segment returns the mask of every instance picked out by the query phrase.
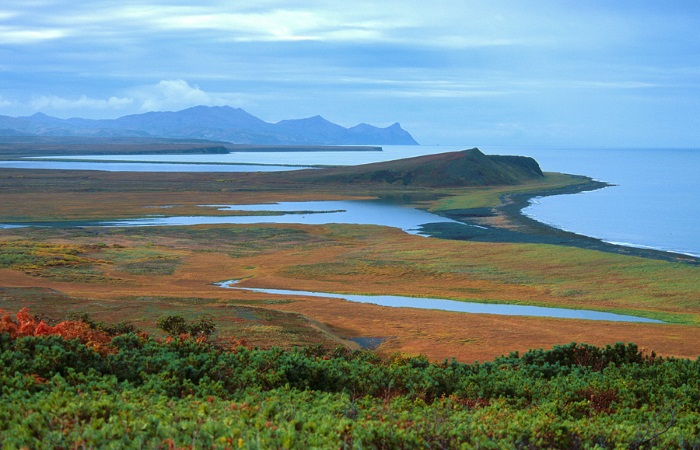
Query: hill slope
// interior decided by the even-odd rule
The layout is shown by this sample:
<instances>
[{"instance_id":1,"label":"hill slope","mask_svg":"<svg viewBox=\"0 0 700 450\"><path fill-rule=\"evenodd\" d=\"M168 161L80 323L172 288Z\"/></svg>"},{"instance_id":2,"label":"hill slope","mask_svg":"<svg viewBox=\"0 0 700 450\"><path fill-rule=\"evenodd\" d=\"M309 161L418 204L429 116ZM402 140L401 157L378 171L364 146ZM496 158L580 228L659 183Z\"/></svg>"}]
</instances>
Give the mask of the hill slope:
<instances>
[{"instance_id":1,"label":"hill slope","mask_svg":"<svg viewBox=\"0 0 700 450\"><path fill-rule=\"evenodd\" d=\"M290 178L295 178L301 181L316 182L356 183L369 182L423 186L428 187L445 187L511 185L517 184L530 180L542 178L543 174L537 162L530 157L485 155L477 148L467 150L415 157L393 161L321 170L306 170L290 174Z\"/></svg>"}]
</instances>

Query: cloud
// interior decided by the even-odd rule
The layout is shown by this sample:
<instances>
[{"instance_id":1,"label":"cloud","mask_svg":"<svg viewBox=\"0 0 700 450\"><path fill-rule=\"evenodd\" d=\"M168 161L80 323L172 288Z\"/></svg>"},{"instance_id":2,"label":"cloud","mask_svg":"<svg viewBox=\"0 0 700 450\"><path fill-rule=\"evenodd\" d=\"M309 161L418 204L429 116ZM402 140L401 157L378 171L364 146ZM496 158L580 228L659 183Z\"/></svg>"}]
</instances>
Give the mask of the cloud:
<instances>
[{"instance_id":1,"label":"cloud","mask_svg":"<svg viewBox=\"0 0 700 450\"><path fill-rule=\"evenodd\" d=\"M14 5L14 11L0 12L17 27L13 41L65 37L70 33L76 39L90 38L95 45L128 40L149 42L165 33L180 33L184 37L204 37L218 43L235 42L269 42L304 41L343 42L380 42L409 45L427 45L453 48L512 45L515 41L511 36L504 37L503 33L508 27L485 26L481 14L488 18L491 14L482 7L436 8L420 0L409 0L396 5L379 6L374 2L357 1L347 5L310 1L296 2L292 7L288 2L272 1L259 3L247 2L233 2L225 5L205 0L194 6L165 5L146 0L137 4L118 4L97 0L88 4L59 0L43 7ZM469 28L464 28L463 23L469 23Z\"/></svg>"},{"instance_id":2,"label":"cloud","mask_svg":"<svg viewBox=\"0 0 700 450\"><path fill-rule=\"evenodd\" d=\"M173 80L163 80L154 85L143 86L129 90L128 92L138 105L141 111L155 111L178 110L197 105L216 106L238 104L242 102L241 96L234 93L209 93L204 91L196 85L190 85L187 81L179 79Z\"/></svg>"},{"instance_id":3,"label":"cloud","mask_svg":"<svg viewBox=\"0 0 700 450\"><path fill-rule=\"evenodd\" d=\"M594 89L641 89L659 87L659 84L654 83L635 81L615 81L611 82L597 81L591 81L589 82L572 83L573 87L589 88Z\"/></svg>"},{"instance_id":4,"label":"cloud","mask_svg":"<svg viewBox=\"0 0 700 450\"><path fill-rule=\"evenodd\" d=\"M47 23L41 19L42 11L48 9L52 9L50 5L28 1L23 1L13 5L5 6L4 9L0 9L0 45L27 45L64 38L72 34L71 29L67 27L58 26L54 23Z\"/></svg>"},{"instance_id":5,"label":"cloud","mask_svg":"<svg viewBox=\"0 0 700 450\"><path fill-rule=\"evenodd\" d=\"M128 108L133 104L134 100L130 98L111 97L107 99L94 99L83 95L77 98L71 99L54 96L42 96L34 98L31 102L32 108L39 111L49 111L94 110L122 110Z\"/></svg>"},{"instance_id":6,"label":"cloud","mask_svg":"<svg viewBox=\"0 0 700 450\"><path fill-rule=\"evenodd\" d=\"M464 98L487 97L507 95L507 92L496 90L462 90L440 89L426 89L422 90L411 90L391 92L384 92L385 95L408 98L445 98L449 99L458 98ZM382 93L380 92L374 92L375 95Z\"/></svg>"},{"instance_id":7,"label":"cloud","mask_svg":"<svg viewBox=\"0 0 700 450\"><path fill-rule=\"evenodd\" d=\"M386 27L388 22L379 20L372 21L351 19L346 12L325 7L308 7L298 6L291 8L282 4L263 9L240 3L225 5L203 3L197 6L169 6L144 2L138 5L115 6L111 4L105 5L106 13L100 8L92 6L88 7L78 4L65 5L61 14L50 14L38 11L34 14L25 13L14 20L26 26L32 25L40 29L74 30L77 37L91 36L99 42L121 37L140 37L149 40L163 32L183 33L190 37L200 35L212 38L219 42L245 42L364 39L377 36L375 28ZM7 13L8 17L20 16Z\"/></svg>"},{"instance_id":8,"label":"cloud","mask_svg":"<svg viewBox=\"0 0 700 450\"><path fill-rule=\"evenodd\" d=\"M599 114L617 107L620 129L633 129L636 123L623 117L651 117L671 128L696 116L699 79L698 28L693 20L700 12L700 6L660 6L652 0L637 2L579 2L492 0L429 2L423 0L330 2L323 0L254 0L222 1L104 0L11 0L0 5L0 105L10 116L41 111L58 116L106 117L155 110L177 110L201 104L242 106L264 117L285 118L318 114L343 116L345 121L432 121L437 135L453 121L456 135L464 132L464 124L487 119L495 123L524 123L545 129L550 122L592 124L587 131L570 133L595 136L595 127L607 128L613 114Z\"/></svg>"},{"instance_id":9,"label":"cloud","mask_svg":"<svg viewBox=\"0 0 700 450\"><path fill-rule=\"evenodd\" d=\"M149 5L129 6L116 10L111 19L120 23L125 21L139 23L140 29L190 33L204 33L220 42L318 41L343 42L390 40L389 31L410 25L393 11L389 14L385 8L377 8L374 4L369 8L319 5L312 2L308 4L298 4L291 8L287 2L273 3L267 7L254 8L250 5L235 3L224 6L201 4L197 7L187 6L154 7Z\"/></svg>"},{"instance_id":10,"label":"cloud","mask_svg":"<svg viewBox=\"0 0 700 450\"><path fill-rule=\"evenodd\" d=\"M439 79L431 80L409 81L379 80L375 81L367 80L366 85L375 85L375 87L367 89L360 89L361 92L367 95L378 97L413 98L468 98L502 96L518 92L511 87L502 86L498 83L476 82L458 82Z\"/></svg>"},{"instance_id":11,"label":"cloud","mask_svg":"<svg viewBox=\"0 0 700 450\"><path fill-rule=\"evenodd\" d=\"M356 87L355 93L377 98L385 97L402 98L443 98L447 99L456 98L472 98L502 96L516 94L522 91L522 86L491 80L476 80L466 81L443 78L431 78L416 80L400 80L385 78L371 78L354 77L337 80L348 87Z\"/></svg>"},{"instance_id":12,"label":"cloud","mask_svg":"<svg viewBox=\"0 0 700 450\"><path fill-rule=\"evenodd\" d=\"M13 18L17 16L17 13L10 11L4 11L0 10L0 20L2 21L6 21Z\"/></svg>"},{"instance_id":13,"label":"cloud","mask_svg":"<svg viewBox=\"0 0 700 450\"><path fill-rule=\"evenodd\" d=\"M169 16L155 18L154 23L159 27L164 29L187 30L210 30L223 32L229 34L232 39L244 41L251 40L314 40L320 38L313 34L324 22L320 16L309 11L276 10L264 13L239 13L217 14L213 13L195 14L173 14ZM226 39L225 33L222 38Z\"/></svg>"},{"instance_id":14,"label":"cloud","mask_svg":"<svg viewBox=\"0 0 700 450\"><path fill-rule=\"evenodd\" d=\"M36 29L5 26L0 26L0 44L9 45L7 44L22 45L34 44L38 42L58 39L63 38L69 35L68 30L56 29Z\"/></svg>"},{"instance_id":15,"label":"cloud","mask_svg":"<svg viewBox=\"0 0 700 450\"><path fill-rule=\"evenodd\" d=\"M222 93L206 92L196 85L190 85L187 81L179 79L163 80L155 84L141 86L125 89L125 95L105 98L96 98L85 95L70 98L53 95L36 96L30 100L28 106L34 111L40 111L61 116L76 114L84 117L103 116L109 112L125 114L137 112L154 111L175 111L198 105L214 106L231 105L239 105L246 102L244 96L236 93ZM19 104L0 97L0 107L8 107Z\"/></svg>"},{"instance_id":16,"label":"cloud","mask_svg":"<svg viewBox=\"0 0 700 450\"><path fill-rule=\"evenodd\" d=\"M655 83L643 81L631 80L604 81L598 80L587 80L571 78L562 80L556 79L551 80L531 79L523 79L511 84L520 86L523 88L539 90L540 91L544 89L575 90L583 91L586 90L635 90L656 88L665 87L660 83Z\"/></svg>"}]
</instances>

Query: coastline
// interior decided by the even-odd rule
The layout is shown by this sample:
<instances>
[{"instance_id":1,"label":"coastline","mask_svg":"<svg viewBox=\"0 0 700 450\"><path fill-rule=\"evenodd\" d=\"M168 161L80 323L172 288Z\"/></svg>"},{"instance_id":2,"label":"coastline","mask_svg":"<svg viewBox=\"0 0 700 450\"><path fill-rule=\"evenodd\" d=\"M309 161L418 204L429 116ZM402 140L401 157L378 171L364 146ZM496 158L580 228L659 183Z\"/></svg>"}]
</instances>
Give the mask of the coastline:
<instances>
[{"instance_id":1,"label":"coastline","mask_svg":"<svg viewBox=\"0 0 700 450\"><path fill-rule=\"evenodd\" d=\"M613 185L581 176L588 181L582 184L573 185L562 188L541 190L526 193L508 194L501 197L501 204L493 208L479 208L441 211L440 215L471 226L466 227L458 224L427 224L423 226L422 233L434 237L448 239L485 242L524 243L561 245L652 259L696 265L700 265L700 257L686 254L654 249L607 242L600 239L560 229L532 218L523 213L523 209L529 206L533 198L580 193L604 188Z\"/></svg>"}]
</instances>

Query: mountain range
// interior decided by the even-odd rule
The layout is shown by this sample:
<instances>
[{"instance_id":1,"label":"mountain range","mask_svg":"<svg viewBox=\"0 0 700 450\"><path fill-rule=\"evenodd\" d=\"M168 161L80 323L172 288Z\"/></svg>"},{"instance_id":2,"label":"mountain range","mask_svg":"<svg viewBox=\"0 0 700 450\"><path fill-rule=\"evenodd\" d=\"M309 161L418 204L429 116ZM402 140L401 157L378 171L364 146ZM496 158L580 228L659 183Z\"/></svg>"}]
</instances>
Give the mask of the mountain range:
<instances>
[{"instance_id":1,"label":"mountain range","mask_svg":"<svg viewBox=\"0 0 700 450\"><path fill-rule=\"evenodd\" d=\"M95 137L140 137L186 139L201 139L242 144L265 144L288 145L313 144L320 145L360 145L365 144L406 145L418 145L412 136L397 123L385 128L381 128L363 123L347 129L329 121L320 116L269 123L241 109L227 106L197 106L175 112L151 112L125 116L115 119L90 119L78 118L62 119L39 113L24 117L0 116L0 136L72 136Z\"/></svg>"}]
</instances>

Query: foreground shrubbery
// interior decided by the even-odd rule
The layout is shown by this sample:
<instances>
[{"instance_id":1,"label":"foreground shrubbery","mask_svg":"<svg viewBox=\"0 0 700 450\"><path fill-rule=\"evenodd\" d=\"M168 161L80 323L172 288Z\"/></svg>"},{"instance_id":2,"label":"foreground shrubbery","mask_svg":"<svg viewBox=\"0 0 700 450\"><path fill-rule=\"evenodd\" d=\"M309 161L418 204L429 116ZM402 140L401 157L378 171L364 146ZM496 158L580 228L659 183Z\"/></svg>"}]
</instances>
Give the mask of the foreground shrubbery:
<instances>
[{"instance_id":1,"label":"foreground shrubbery","mask_svg":"<svg viewBox=\"0 0 700 450\"><path fill-rule=\"evenodd\" d=\"M642 355L633 344L601 348L572 344L545 351L531 351L520 356L515 354L484 364L431 363L422 357L381 359L373 353L338 350L329 354L318 349L279 350L236 349L232 352L189 339L169 339L166 343L131 333L113 337L108 344L93 345L89 333L65 338L57 333L30 334L25 326L25 333L0 333L0 448L114 447L269 448L452 448L456 447L513 448L561 447L700 448L700 361L665 359Z\"/></svg>"}]
</instances>

